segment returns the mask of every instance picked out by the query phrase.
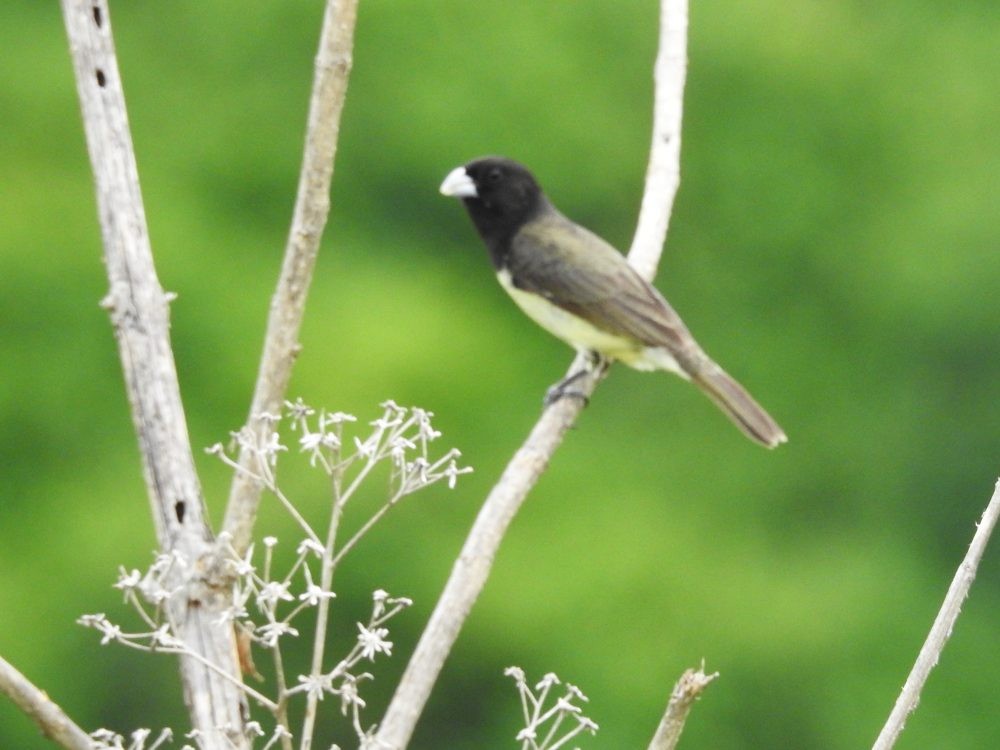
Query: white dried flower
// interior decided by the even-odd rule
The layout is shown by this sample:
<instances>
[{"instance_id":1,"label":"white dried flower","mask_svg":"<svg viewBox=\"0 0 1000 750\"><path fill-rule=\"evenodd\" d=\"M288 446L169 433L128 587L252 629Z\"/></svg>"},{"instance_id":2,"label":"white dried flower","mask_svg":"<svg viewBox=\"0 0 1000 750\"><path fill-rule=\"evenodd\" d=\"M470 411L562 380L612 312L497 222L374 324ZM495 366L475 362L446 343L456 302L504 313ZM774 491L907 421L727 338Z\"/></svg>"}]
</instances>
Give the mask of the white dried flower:
<instances>
[{"instance_id":1,"label":"white dried flower","mask_svg":"<svg viewBox=\"0 0 1000 750\"><path fill-rule=\"evenodd\" d=\"M359 630L358 641L362 648L362 657L374 662L374 657L376 653L383 653L390 657L393 643L384 639L390 632L385 628L375 628L369 629L359 622L357 624Z\"/></svg>"},{"instance_id":2,"label":"white dried flower","mask_svg":"<svg viewBox=\"0 0 1000 750\"><path fill-rule=\"evenodd\" d=\"M548 689L554 685L560 684L561 681L555 673L549 672L544 675L541 681L536 684L535 689L539 691Z\"/></svg>"},{"instance_id":3,"label":"white dried flower","mask_svg":"<svg viewBox=\"0 0 1000 750\"><path fill-rule=\"evenodd\" d=\"M139 570L135 569L128 571L123 567L119 565L119 574L118 581L112 586L123 591L128 591L136 589L140 584L142 580L142 575Z\"/></svg>"},{"instance_id":4,"label":"white dried flower","mask_svg":"<svg viewBox=\"0 0 1000 750\"><path fill-rule=\"evenodd\" d=\"M357 437L354 438L354 442L358 453L362 457L371 459L375 457L378 446L377 436L373 435L363 442Z\"/></svg>"},{"instance_id":5,"label":"white dried flower","mask_svg":"<svg viewBox=\"0 0 1000 750\"><path fill-rule=\"evenodd\" d=\"M226 562L234 574L239 577L250 577L256 570L251 561L254 549L254 545L250 544L242 558L229 558Z\"/></svg>"},{"instance_id":6,"label":"white dried flower","mask_svg":"<svg viewBox=\"0 0 1000 750\"><path fill-rule=\"evenodd\" d=\"M325 591L318 585L311 583L308 584L305 592L299 595L298 600L305 602L310 606L317 606L320 601L335 598L336 594L331 591Z\"/></svg>"},{"instance_id":7,"label":"white dried flower","mask_svg":"<svg viewBox=\"0 0 1000 750\"><path fill-rule=\"evenodd\" d=\"M150 635L150 643L153 648L183 648L183 643L171 633L168 625L162 625Z\"/></svg>"},{"instance_id":8,"label":"white dried flower","mask_svg":"<svg viewBox=\"0 0 1000 750\"><path fill-rule=\"evenodd\" d=\"M520 667L514 666L504 669L504 675L509 676L514 678L518 686L526 685L524 671Z\"/></svg>"},{"instance_id":9,"label":"white dried flower","mask_svg":"<svg viewBox=\"0 0 1000 750\"><path fill-rule=\"evenodd\" d=\"M284 403L289 416L293 422L292 429L295 429L295 425L302 420L314 414L314 409L304 403L300 396L294 402L286 401Z\"/></svg>"},{"instance_id":10,"label":"white dried flower","mask_svg":"<svg viewBox=\"0 0 1000 750\"><path fill-rule=\"evenodd\" d=\"M261 642L268 648L274 647L281 636L288 635L294 637L298 637L298 631L286 623L282 622L269 622L259 628Z\"/></svg>"},{"instance_id":11,"label":"white dried flower","mask_svg":"<svg viewBox=\"0 0 1000 750\"><path fill-rule=\"evenodd\" d=\"M325 693L333 691L332 682L332 677L329 675L299 675L298 680L300 684L291 690L298 692L304 692L321 700L323 699Z\"/></svg>"},{"instance_id":12,"label":"white dried flower","mask_svg":"<svg viewBox=\"0 0 1000 750\"><path fill-rule=\"evenodd\" d=\"M357 418L353 415L339 411L332 413L322 415L319 421L322 428L332 425L338 425L350 422L356 422Z\"/></svg>"},{"instance_id":13,"label":"white dried flower","mask_svg":"<svg viewBox=\"0 0 1000 750\"><path fill-rule=\"evenodd\" d=\"M258 606L263 609L273 609L281 601L293 601L294 597L288 591L289 585L288 583L276 581L268 581L260 590L257 594L256 601Z\"/></svg>"},{"instance_id":14,"label":"white dried flower","mask_svg":"<svg viewBox=\"0 0 1000 750\"><path fill-rule=\"evenodd\" d=\"M418 435L420 439L429 442L434 440L440 437L442 433L434 429L431 424L431 418L435 415L431 412L415 407L412 411L418 425Z\"/></svg>"},{"instance_id":15,"label":"white dried flower","mask_svg":"<svg viewBox=\"0 0 1000 750\"><path fill-rule=\"evenodd\" d=\"M271 432L268 436L267 440L261 447L259 452L271 467L276 465L278 452L287 451L287 447L280 443L278 432Z\"/></svg>"},{"instance_id":16,"label":"white dried flower","mask_svg":"<svg viewBox=\"0 0 1000 750\"><path fill-rule=\"evenodd\" d=\"M453 458L443 473L446 478L449 489L454 489L457 481L457 477L463 474L471 473L473 471L472 467L465 467L459 468Z\"/></svg>"},{"instance_id":17,"label":"white dried flower","mask_svg":"<svg viewBox=\"0 0 1000 750\"><path fill-rule=\"evenodd\" d=\"M322 557L325 551L323 546L318 542L310 538L306 538L297 546L296 553L299 555L304 555L310 552L314 554L318 558Z\"/></svg>"},{"instance_id":18,"label":"white dried flower","mask_svg":"<svg viewBox=\"0 0 1000 750\"><path fill-rule=\"evenodd\" d=\"M344 682L335 691L341 697L341 711L344 716L352 706L362 709L366 706L366 703L360 696L357 689L357 680L348 675Z\"/></svg>"}]
</instances>

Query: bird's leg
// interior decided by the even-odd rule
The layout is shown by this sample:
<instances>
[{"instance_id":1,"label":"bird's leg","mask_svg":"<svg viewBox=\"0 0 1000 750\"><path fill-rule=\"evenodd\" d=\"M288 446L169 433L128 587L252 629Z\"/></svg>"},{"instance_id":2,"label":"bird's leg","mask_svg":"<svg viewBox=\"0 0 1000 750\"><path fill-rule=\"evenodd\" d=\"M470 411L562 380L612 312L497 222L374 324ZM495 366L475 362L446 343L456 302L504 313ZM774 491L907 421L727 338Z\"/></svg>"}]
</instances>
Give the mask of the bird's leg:
<instances>
[{"instance_id":1,"label":"bird's leg","mask_svg":"<svg viewBox=\"0 0 1000 750\"><path fill-rule=\"evenodd\" d=\"M608 367L609 361L597 352L592 350L584 351L587 361L583 368L571 373L560 381L549 388L544 399L544 407L548 407L564 397L573 397L582 399L585 407L589 402L589 397L581 391L570 387L574 383L586 374L594 372L601 372Z\"/></svg>"}]
</instances>

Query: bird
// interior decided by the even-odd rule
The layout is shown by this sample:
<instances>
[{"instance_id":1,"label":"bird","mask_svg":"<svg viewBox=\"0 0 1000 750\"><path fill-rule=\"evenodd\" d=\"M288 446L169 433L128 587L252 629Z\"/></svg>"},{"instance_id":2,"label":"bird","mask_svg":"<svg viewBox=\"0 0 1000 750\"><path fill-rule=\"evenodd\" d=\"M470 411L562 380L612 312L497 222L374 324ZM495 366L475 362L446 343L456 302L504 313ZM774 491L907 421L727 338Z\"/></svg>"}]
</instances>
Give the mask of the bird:
<instances>
[{"instance_id":1,"label":"bird","mask_svg":"<svg viewBox=\"0 0 1000 750\"><path fill-rule=\"evenodd\" d=\"M524 165L502 156L477 158L449 172L440 186L441 194L461 200L487 250L501 286L533 321L578 351L588 355L590 362L617 360L639 371L664 370L696 384L750 439L770 449L787 441L784 431L747 391L706 354L662 294L634 270L623 255L605 240L563 215L546 196L533 174ZM566 385L587 371L581 369L549 391L556 400L567 393Z\"/></svg>"}]
</instances>

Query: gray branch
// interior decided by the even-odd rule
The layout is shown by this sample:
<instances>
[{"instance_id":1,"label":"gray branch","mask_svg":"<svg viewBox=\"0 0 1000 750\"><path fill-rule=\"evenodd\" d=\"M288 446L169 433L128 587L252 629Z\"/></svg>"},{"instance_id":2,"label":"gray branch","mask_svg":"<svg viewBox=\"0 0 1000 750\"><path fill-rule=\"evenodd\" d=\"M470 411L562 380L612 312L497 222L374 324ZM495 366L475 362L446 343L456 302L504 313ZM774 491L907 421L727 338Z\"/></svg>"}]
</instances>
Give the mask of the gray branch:
<instances>
[{"instance_id":1,"label":"gray branch","mask_svg":"<svg viewBox=\"0 0 1000 750\"><path fill-rule=\"evenodd\" d=\"M303 160L291 228L286 246L282 270L271 303L263 352L247 424L249 429L270 430L269 421L253 419L256 414L280 412L295 359L299 350L298 336L316 257L330 208L330 191L341 116L351 68L357 0L328 0L316 60ZM244 448L239 458L241 469L235 472L223 525L223 530L232 535L232 545L242 555L250 541L263 487L250 477L260 474L252 453ZM260 444L265 443L268 436L263 434Z\"/></svg>"},{"instance_id":2,"label":"gray branch","mask_svg":"<svg viewBox=\"0 0 1000 750\"><path fill-rule=\"evenodd\" d=\"M46 693L38 688L0 656L0 691L4 692L20 709L34 721L45 736L68 750L92 750L93 744L88 734L71 720L58 705L51 700Z\"/></svg>"},{"instance_id":3,"label":"gray branch","mask_svg":"<svg viewBox=\"0 0 1000 750\"><path fill-rule=\"evenodd\" d=\"M168 614L185 648L240 681L233 630L214 623L228 603L227 591L216 576L213 540L191 450L169 337L169 298L160 285L154 267L106 0L61 0L96 188L105 263L111 289L102 304L111 314L160 549L178 556L186 564L174 565L178 578L170 583L180 592L169 601ZM182 682L191 720L205 748L247 748L242 726L248 709L241 691L234 684L187 655L181 659Z\"/></svg>"},{"instance_id":4,"label":"gray branch","mask_svg":"<svg viewBox=\"0 0 1000 750\"><path fill-rule=\"evenodd\" d=\"M526 497L539 478L562 439L582 409L583 399L560 399L544 413L489 494L469 534L441 596L390 703L372 746L396 750L406 747L433 686L467 616L485 584L504 533ZM645 189L636 237L628 258L648 279L654 276L667 230L667 225L679 179L679 152L683 89L686 67L687 0L662 0L659 48L655 77L654 129ZM602 369L579 380L575 387L588 397L604 374ZM573 371L583 365L581 357L569 370Z\"/></svg>"},{"instance_id":5,"label":"gray branch","mask_svg":"<svg viewBox=\"0 0 1000 750\"><path fill-rule=\"evenodd\" d=\"M689 669L684 672L672 691L665 713L651 742L648 750L674 750L678 744L688 713L705 688L718 677L718 673L705 674L703 665L698 669Z\"/></svg>"},{"instance_id":6,"label":"gray branch","mask_svg":"<svg viewBox=\"0 0 1000 750\"><path fill-rule=\"evenodd\" d=\"M962 604L967 596L982 557L1000 514L1000 481L998 481L993 494L978 526L966 555L956 572L942 605L890 715L873 746L873 750L891 750L903 729L906 719L919 703L920 694L931 671L937 663L959 615Z\"/></svg>"},{"instance_id":7,"label":"gray branch","mask_svg":"<svg viewBox=\"0 0 1000 750\"><path fill-rule=\"evenodd\" d=\"M648 280L652 280L655 276L666 237L673 204L680 182L680 156L684 90L687 60L688 0L661 0L661 9L658 52L654 70L654 113L652 139L643 197L636 231L628 257L631 264Z\"/></svg>"}]
</instances>

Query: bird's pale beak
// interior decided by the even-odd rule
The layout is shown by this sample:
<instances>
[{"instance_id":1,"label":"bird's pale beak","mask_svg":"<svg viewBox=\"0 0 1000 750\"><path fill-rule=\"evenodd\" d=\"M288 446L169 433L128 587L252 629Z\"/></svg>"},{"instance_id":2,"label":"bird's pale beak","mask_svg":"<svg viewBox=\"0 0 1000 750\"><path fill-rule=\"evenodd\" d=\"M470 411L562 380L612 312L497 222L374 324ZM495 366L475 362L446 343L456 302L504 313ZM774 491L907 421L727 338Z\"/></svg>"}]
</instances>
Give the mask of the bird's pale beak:
<instances>
[{"instance_id":1,"label":"bird's pale beak","mask_svg":"<svg viewBox=\"0 0 1000 750\"><path fill-rule=\"evenodd\" d=\"M460 198L475 198L479 196L474 182L466 171L464 166L453 169L445 178L440 187L440 193L446 196Z\"/></svg>"}]
</instances>

